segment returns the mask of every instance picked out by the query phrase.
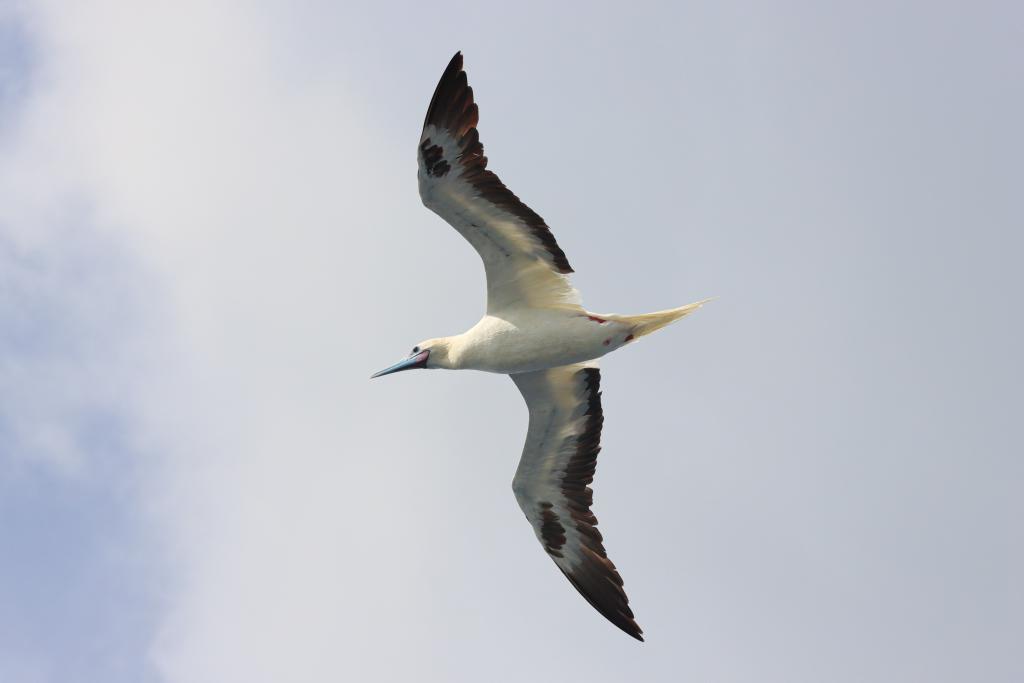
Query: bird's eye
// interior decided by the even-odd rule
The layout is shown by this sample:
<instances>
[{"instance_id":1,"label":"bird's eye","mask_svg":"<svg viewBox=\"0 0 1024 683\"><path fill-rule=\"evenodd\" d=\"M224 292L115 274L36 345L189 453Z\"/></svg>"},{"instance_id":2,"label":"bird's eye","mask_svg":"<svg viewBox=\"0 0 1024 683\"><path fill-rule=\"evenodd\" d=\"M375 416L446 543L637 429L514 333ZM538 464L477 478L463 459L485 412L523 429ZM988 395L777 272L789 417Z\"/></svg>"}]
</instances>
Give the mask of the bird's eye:
<instances>
[{"instance_id":1,"label":"bird's eye","mask_svg":"<svg viewBox=\"0 0 1024 683\"><path fill-rule=\"evenodd\" d=\"M410 355L414 355L420 352L420 348L419 346L414 346Z\"/></svg>"}]
</instances>

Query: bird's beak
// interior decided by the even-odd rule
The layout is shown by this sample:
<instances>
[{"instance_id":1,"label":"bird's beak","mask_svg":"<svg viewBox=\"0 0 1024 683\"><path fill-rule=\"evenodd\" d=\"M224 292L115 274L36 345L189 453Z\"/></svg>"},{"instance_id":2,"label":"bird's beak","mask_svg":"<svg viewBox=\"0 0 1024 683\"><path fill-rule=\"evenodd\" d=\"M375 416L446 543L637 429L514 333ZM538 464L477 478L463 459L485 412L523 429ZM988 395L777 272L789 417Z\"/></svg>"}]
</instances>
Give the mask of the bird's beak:
<instances>
[{"instance_id":1,"label":"bird's beak","mask_svg":"<svg viewBox=\"0 0 1024 683\"><path fill-rule=\"evenodd\" d=\"M429 350L425 350L416 354L372 375L371 378L374 378L406 370L426 367L427 360L429 356Z\"/></svg>"}]
</instances>

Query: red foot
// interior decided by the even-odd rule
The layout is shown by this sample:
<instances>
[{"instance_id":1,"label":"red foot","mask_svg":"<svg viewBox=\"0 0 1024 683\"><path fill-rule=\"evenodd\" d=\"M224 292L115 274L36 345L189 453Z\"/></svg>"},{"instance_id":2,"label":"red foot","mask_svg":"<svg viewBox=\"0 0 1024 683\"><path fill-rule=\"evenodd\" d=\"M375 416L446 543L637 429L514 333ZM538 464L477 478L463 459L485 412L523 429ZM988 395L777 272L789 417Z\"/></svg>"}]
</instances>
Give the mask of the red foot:
<instances>
[{"instance_id":1,"label":"red foot","mask_svg":"<svg viewBox=\"0 0 1024 683\"><path fill-rule=\"evenodd\" d=\"M634 335L633 334L629 334L624 340L624 343L626 343L634 339Z\"/></svg>"},{"instance_id":2,"label":"red foot","mask_svg":"<svg viewBox=\"0 0 1024 683\"><path fill-rule=\"evenodd\" d=\"M588 319L589 319L596 322L600 324L603 324L607 322L607 320L601 318L596 316L588 315Z\"/></svg>"}]
</instances>

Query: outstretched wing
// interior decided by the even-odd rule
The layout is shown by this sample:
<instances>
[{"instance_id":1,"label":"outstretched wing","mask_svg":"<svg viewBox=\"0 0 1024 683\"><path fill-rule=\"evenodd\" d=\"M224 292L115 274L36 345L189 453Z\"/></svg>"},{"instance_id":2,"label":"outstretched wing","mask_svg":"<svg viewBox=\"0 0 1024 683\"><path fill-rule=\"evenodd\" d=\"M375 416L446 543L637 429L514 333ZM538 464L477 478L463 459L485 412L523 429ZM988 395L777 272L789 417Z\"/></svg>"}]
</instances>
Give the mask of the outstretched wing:
<instances>
[{"instance_id":1,"label":"outstretched wing","mask_svg":"<svg viewBox=\"0 0 1024 683\"><path fill-rule=\"evenodd\" d=\"M588 485L592 482L598 455L603 418L600 397L600 371L592 362L511 375L526 400L529 411L529 425L525 448L512 484L517 500L544 548L575 588L607 619L632 637L642 641L641 631L628 604L621 577L606 554L595 516L591 511L592 492Z\"/></svg>"},{"instance_id":2,"label":"outstretched wing","mask_svg":"<svg viewBox=\"0 0 1024 683\"><path fill-rule=\"evenodd\" d=\"M427 112L418 150L420 195L425 205L452 225L479 253L484 263L488 290L488 313L494 313L510 307L578 307L580 298L565 276L573 270L544 220L521 201L489 170L477 129L478 111L462 65L462 53L456 53L440 79Z\"/></svg>"}]
</instances>

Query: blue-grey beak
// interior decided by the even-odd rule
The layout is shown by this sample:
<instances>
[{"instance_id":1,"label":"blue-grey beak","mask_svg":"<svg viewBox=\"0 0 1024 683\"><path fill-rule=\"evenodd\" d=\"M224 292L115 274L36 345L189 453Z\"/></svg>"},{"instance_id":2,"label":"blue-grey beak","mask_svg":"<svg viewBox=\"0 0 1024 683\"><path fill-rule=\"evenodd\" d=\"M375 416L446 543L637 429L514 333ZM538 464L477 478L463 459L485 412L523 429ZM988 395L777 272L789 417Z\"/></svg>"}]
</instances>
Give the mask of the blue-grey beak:
<instances>
[{"instance_id":1,"label":"blue-grey beak","mask_svg":"<svg viewBox=\"0 0 1024 683\"><path fill-rule=\"evenodd\" d=\"M420 352L391 366L372 375L371 378L374 378L406 370L426 367L427 360L429 356L429 349Z\"/></svg>"}]
</instances>

